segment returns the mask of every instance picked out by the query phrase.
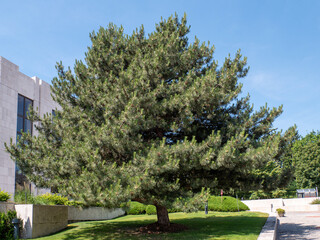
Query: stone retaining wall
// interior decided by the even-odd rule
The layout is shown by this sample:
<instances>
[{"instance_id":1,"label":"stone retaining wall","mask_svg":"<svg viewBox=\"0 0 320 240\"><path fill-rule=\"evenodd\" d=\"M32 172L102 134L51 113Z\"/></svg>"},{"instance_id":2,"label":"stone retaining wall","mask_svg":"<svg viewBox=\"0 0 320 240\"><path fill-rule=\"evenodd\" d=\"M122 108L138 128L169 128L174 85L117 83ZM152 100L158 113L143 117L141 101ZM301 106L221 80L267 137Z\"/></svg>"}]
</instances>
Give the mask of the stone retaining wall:
<instances>
[{"instance_id":1,"label":"stone retaining wall","mask_svg":"<svg viewBox=\"0 0 320 240\"><path fill-rule=\"evenodd\" d=\"M7 203L2 206L9 206L17 211L17 217L23 220L22 224L23 230L21 234L21 238L34 238L48 235L59 231L67 227L68 222L74 222L96 220L106 220L115 218L124 215L125 211L121 208L109 209L98 207L93 207L82 209L74 207L69 206L47 205L19 204L16 205Z\"/></svg>"},{"instance_id":2,"label":"stone retaining wall","mask_svg":"<svg viewBox=\"0 0 320 240\"><path fill-rule=\"evenodd\" d=\"M15 210L15 203L7 202L0 202L0 212L4 212L5 213L9 211L10 210Z\"/></svg>"},{"instance_id":3,"label":"stone retaining wall","mask_svg":"<svg viewBox=\"0 0 320 240\"><path fill-rule=\"evenodd\" d=\"M74 207L69 207L68 212L68 221L71 222L85 221L96 220L105 220L112 219L117 217L122 216L126 213L125 212L124 210L120 208L110 209L98 207L94 207L86 208L82 209Z\"/></svg>"},{"instance_id":4,"label":"stone retaining wall","mask_svg":"<svg viewBox=\"0 0 320 240\"><path fill-rule=\"evenodd\" d=\"M23 238L34 238L48 235L59 231L67 227L68 221L68 207L66 206L39 205L27 204L19 204L14 206L16 210L18 218L22 219L23 223L23 230L21 236Z\"/></svg>"}]
</instances>

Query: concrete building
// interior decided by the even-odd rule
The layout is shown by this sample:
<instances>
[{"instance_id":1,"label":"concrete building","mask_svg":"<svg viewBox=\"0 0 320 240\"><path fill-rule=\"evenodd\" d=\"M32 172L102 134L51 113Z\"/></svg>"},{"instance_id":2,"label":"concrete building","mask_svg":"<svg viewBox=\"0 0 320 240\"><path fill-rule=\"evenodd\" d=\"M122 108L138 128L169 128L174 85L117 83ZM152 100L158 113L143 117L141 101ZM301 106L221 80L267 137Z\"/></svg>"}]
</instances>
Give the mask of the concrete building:
<instances>
[{"instance_id":1,"label":"concrete building","mask_svg":"<svg viewBox=\"0 0 320 240\"><path fill-rule=\"evenodd\" d=\"M15 162L11 160L10 155L5 150L4 143L10 143L10 138L15 142L17 137L23 132L31 131L33 135L37 134L32 122L27 117L27 112L30 105L35 109L38 109L40 115L50 112L50 113L59 106L52 100L50 92L50 85L37 77L29 77L19 71L19 66L0 56L0 188L13 196L15 189L23 184L23 176L20 170L16 167ZM37 193L37 189L28 184L30 190Z\"/></svg>"}]
</instances>

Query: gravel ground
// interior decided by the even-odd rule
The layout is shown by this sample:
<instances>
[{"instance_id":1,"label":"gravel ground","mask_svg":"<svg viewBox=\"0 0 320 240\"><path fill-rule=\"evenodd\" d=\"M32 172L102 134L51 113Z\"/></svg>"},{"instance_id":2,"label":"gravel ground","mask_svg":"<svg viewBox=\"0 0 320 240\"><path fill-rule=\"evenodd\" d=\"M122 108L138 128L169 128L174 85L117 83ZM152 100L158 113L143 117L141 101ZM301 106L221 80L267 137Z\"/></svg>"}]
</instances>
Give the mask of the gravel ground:
<instances>
[{"instance_id":1,"label":"gravel ground","mask_svg":"<svg viewBox=\"0 0 320 240\"><path fill-rule=\"evenodd\" d=\"M309 239L316 240L320 240L320 212L287 212L284 217L279 218L280 224L278 227L278 235L277 239L280 240L286 239L287 240L300 240L304 239L309 240Z\"/></svg>"}]
</instances>

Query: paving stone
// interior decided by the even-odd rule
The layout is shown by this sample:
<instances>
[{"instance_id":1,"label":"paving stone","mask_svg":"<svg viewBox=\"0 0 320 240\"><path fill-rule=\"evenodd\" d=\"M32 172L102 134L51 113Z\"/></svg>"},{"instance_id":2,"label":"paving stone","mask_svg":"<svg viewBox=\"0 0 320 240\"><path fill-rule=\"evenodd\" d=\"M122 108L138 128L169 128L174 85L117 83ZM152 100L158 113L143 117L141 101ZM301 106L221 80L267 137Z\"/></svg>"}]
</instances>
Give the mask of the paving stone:
<instances>
[{"instance_id":1,"label":"paving stone","mask_svg":"<svg viewBox=\"0 0 320 240\"><path fill-rule=\"evenodd\" d=\"M284 215L286 216L280 218L280 225L278 226L278 230L277 239L280 240L303 240L301 239L308 240L320 240L320 212L289 212Z\"/></svg>"}]
</instances>

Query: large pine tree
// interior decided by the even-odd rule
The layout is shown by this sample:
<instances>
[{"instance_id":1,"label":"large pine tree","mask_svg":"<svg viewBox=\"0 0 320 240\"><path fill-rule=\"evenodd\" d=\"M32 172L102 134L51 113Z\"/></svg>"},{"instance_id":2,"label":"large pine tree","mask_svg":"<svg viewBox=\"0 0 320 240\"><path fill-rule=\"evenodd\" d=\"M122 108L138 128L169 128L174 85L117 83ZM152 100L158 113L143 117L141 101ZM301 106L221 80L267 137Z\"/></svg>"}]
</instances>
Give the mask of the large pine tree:
<instances>
[{"instance_id":1,"label":"large pine tree","mask_svg":"<svg viewBox=\"0 0 320 240\"><path fill-rule=\"evenodd\" d=\"M84 62L76 60L73 72L70 68L65 70L61 63L57 64L58 77L53 80L52 92L54 100L62 106L53 119L51 115L39 116L34 112L31 113L32 120L42 123L37 125L38 135L33 137L25 133L17 145L11 144L7 149L29 179L41 187L54 186L63 194L90 205L98 203L107 206L116 206L129 200L133 200L156 206L159 225L170 225L167 208L188 198L187 207L203 204L208 195L207 189L226 189L244 186L252 179L252 170L262 168L268 161L276 162L286 144L296 132L292 128L283 135L273 129L272 124L282 111L282 107L270 109L266 106L255 112L249 101L249 97L240 97L242 86L238 79L245 77L248 71L245 60L238 51L232 59L229 55L220 68L213 58L214 47L200 41L196 38L190 43L187 36L190 29L186 21L186 15L180 21L177 16L172 16L157 24L154 31L146 36L142 26L130 35L125 34L123 27L119 28L112 24L90 35L92 46L88 48Z\"/></svg>"}]
</instances>

